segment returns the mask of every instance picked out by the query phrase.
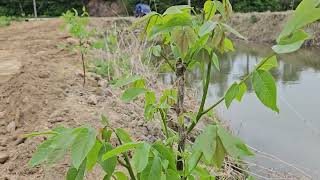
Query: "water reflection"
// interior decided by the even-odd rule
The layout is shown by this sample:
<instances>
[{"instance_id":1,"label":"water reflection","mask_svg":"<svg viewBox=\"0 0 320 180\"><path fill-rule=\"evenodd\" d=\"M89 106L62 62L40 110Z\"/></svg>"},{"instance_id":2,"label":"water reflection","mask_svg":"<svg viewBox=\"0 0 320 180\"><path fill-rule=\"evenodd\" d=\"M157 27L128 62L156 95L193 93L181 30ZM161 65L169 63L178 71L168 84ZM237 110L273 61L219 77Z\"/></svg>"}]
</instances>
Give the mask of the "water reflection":
<instances>
[{"instance_id":1,"label":"water reflection","mask_svg":"<svg viewBox=\"0 0 320 180\"><path fill-rule=\"evenodd\" d=\"M248 92L244 97L242 103L234 102L228 110L222 105L216 110L218 115L221 120L228 121L233 130L250 145L265 152L275 155L284 160L297 166L305 169L309 169L308 173L313 175L316 180L320 177L320 124L319 115L320 96L318 95L320 91L320 55L319 50L312 50L302 50L293 54L278 57L278 61L279 67L271 72L277 82L278 96L278 103L280 110L280 114L277 114L266 108L257 100L249 80L247 83L248 87ZM220 73L215 69L212 75L209 90L207 105L211 104L224 95L228 87L235 81L239 80L245 75L252 71L255 66L264 57L268 56L271 50L264 47L245 45L237 47L237 52L220 57ZM193 71L188 73L189 85L201 93L202 78L201 69L197 68ZM251 161L267 167L283 170L287 167L278 162L269 161L262 158L257 157ZM173 82L175 77L169 74L162 76L164 82L168 83Z\"/></svg>"}]
</instances>

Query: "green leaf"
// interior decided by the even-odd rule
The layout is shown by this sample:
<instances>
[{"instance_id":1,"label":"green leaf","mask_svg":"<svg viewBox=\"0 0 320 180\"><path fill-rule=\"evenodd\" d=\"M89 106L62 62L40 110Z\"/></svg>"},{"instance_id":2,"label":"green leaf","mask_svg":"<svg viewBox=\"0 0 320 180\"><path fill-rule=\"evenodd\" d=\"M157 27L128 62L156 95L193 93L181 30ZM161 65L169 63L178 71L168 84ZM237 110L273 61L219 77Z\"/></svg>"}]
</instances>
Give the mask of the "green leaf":
<instances>
[{"instance_id":1,"label":"green leaf","mask_svg":"<svg viewBox=\"0 0 320 180\"><path fill-rule=\"evenodd\" d=\"M166 175L166 179L169 180L180 180L181 178L178 172L175 171L171 169L168 169Z\"/></svg>"},{"instance_id":2,"label":"green leaf","mask_svg":"<svg viewBox=\"0 0 320 180\"><path fill-rule=\"evenodd\" d=\"M185 57L187 54L189 49L194 41L196 37L196 35L193 29L188 27L183 27L177 29L172 32L172 40L177 46L182 57L179 58L181 58Z\"/></svg>"},{"instance_id":3,"label":"green leaf","mask_svg":"<svg viewBox=\"0 0 320 180\"><path fill-rule=\"evenodd\" d=\"M98 163L99 163L102 168L107 174L104 178L109 179L110 179L116 167L117 163L117 157L115 156L112 157L107 159L108 160L102 160L102 156L106 153L112 150L113 148L113 146L109 143L103 143L103 145L99 153Z\"/></svg>"},{"instance_id":4,"label":"green leaf","mask_svg":"<svg viewBox=\"0 0 320 180\"><path fill-rule=\"evenodd\" d=\"M75 138L74 134L72 133L74 129L69 129L65 128L61 127L63 128L55 128L53 131L59 134L54 135L44 142L38 146L37 150L36 151L29 162L29 165L33 167L34 166L38 165L44 162L46 162L50 164L55 163L55 162L63 157L67 150L71 145Z\"/></svg>"},{"instance_id":5,"label":"green leaf","mask_svg":"<svg viewBox=\"0 0 320 180\"><path fill-rule=\"evenodd\" d=\"M126 77L122 79L117 80L115 84L112 86L115 88L119 88L130 84L133 83L138 80L143 79L139 76L128 76L130 77Z\"/></svg>"},{"instance_id":6,"label":"green leaf","mask_svg":"<svg viewBox=\"0 0 320 180\"><path fill-rule=\"evenodd\" d=\"M259 99L264 105L277 112L279 112L279 110L277 106L277 92L275 82L272 76L269 72L261 70L258 70L253 73L252 83L256 94Z\"/></svg>"},{"instance_id":7,"label":"green leaf","mask_svg":"<svg viewBox=\"0 0 320 180\"><path fill-rule=\"evenodd\" d=\"M101 117L101 122L104 126L108 126L109 124L109 120L106 116L102 114Z\"/></svg>"},{"instance_id":8,"label":"green leaf","mask_svg":"<svg viewBox=\"0 0 320 180\"><path fill-rule=\"evenodd\" d=\"M227 91L225 95L225 103L227 108L229 108L229 107L234 99L236 98L239 93L239 85L237 83L233 83L229 89Z\"/></svg>"},{"instance_id":9,"label":"green leaf","mask_svg":"<svg viewBox=\"0 0 320 180\"><path fill-rule=\"evenodd\" d=\"M284 54L293 52L299 49L300 49L304 42L305 41L297 41L297 42L287 45L278 45L272 46L273 51L277 53L278 54Z\"/></svg>"},{"instance_id":10,"label":"green leaf","mask_svg":"<svg viewBox=\"0 0 320 180\"><path fill-rule=\"evenodd\" d=\"M68 171L66 176L66 180L83 180L84 178L85 171L86 167L86 160L84 160L79 168L80 169L78 169L74 167L70 167Z\"/></svg>"},{"instance_id":11,"label":"green leaf","mask_svg":"<svg viewBox=\"0 0 320 180\"><path fill-rule=\"evenodd\" d=\"M206 127L202 133L197 137L193 146L193 152L199 151L203 153L205 159L209 162L211 161L215 152L216 148L216 144L217 130L216 126L212 125L211 125L207 127Z\"/></svg>"},{"instance_id":12,"label":"green leaf","mask_svg":"<svg viewBox=\"0 0 320 180\"><path fill-rule=\"evenodd\" d=\"M216 68L220 71L220 67L219 60L216 54L217 53L212 52L211 59Z\"/></svg>"},{"instance_id":13,"label":"green leaf","mask_svg":"<svg viewBox=\"0 0 320 180\"><path fill-rule=\"evenodd\" d=\"M125 102L129 102L135 99L140 95L146 92L146 89L144 88L136 88L132 87L134 88L128 88L123 94L121 98L121 100Z\"/></svg>"},{"instance_id":14,"label":"green leaf","mask_svg":"<svg viewBox=\"0 0 320 180\"><path fill-rule=\"evenodd\" d=\"M215 14L217 9L216 5L213 1L209 0L211 1L206 1L204 5L204 8L203 8L205 15L205 19L208 20L212 19Z\"/></svg>"},{"instance_id":15,"label":"green leaf","mask_svg":"<svg viewBox=\"0 0 320 180\"><path fill-rule=\"evenodd\" d=\"M218 128L217 133L223 145L225 151L230 155L235 158L241 158L247 156L252 156L254 155L240 139L232 135L226 131L223 127L219 126L217 126Z\"/></svg>"},{"instance_id":16,"label":"green leaf","mask_svg":"<svg viewBox=\"0 0 320 180\"><path fill-rule=\"evenodd\" d=\"M164 34L170 32L179 27L182 28L180 27L192 26L192 18L190 14L177 14L173 15L168 15L162 18L164 23L154 25L151 30L148 34L148 38L151 39L152 39L158 35Z\"/></svg>"},{"instance_id":17,"label":"green leaf","mask_svg":"<svg viewBox=\"0 0 320 180\"><path fill-rule=\"evenodd\" d=\"M144 115L147 120L149 120L153 118L154 114L156 111L155 105L156 103L156 99L155 92L151 91L147 91L145 94L145 100L144 111Z\"/></svg>"},{"instance_id":18,"label":"green leaf","mask_svg":"<svg viewBox=\"0 0 320 180\"><path fill-rule=\"evenodd\" d=\"M275 55L271 57L259 68L261 70L268 71L273 68L278 66L277 58Z\"/></svg>"},{"instance_id":19,"label":"green leaf","mask_svg":"<svg viewBox=\"0 0 320 180\"><path fill-rule=\"evenodd\" d=\"M105 128L103 128L102 131L102 139L106 142L110 142L110 141L113 131L109 129Z\"/></svg>"},{"instance_id":20,"label":"green leaf","mask_svg":"<svg viewBox=\"0 0 320 180\"><path fill-rule=\"evenodd\" d=\"M224 161L225 156L225 152L226 153L223 145L220 138L217 138L217 142L216 151L214 155L213 162L215 166L219 169L221 168Z\"/></svg>"},{"instance_id":21,"label":"green leaf","mask_svg":"<svg viewBox=\"0 0 320 180\"><path fill-rule=\"evenodd\" d=\"M119 172L115 172L114 175L116 178L116 180L128 180L127 176L122 172L118 171Z\"/></svg>"},{"instance_id":22,"label":"green leaf","mask_svg":"<svg viewBox=\"0 0 320 180\"><path fill-rule=\"evenodd\" d=\"M231 40L227 38L225 38L224 41L224 48L226 52L233 51L235 50L233 44Z\"/></svg>"},{"instance_id":23,"label":"green leaf","mask_svg":"<svg viewBox=\"0 0 320 180\"><path fill-rule=\"evenodd\" d=\"M247 38L242 35L237 31L230 26L226 24L222 23L221 22L222 27L229 32L233 34L242 39L247 40Z\"/></svg>"},{"instance_id":24,"label":"green leaf","mask_svg":"<svg viewBox=\"0 0 320 180\"><path fill-rule=\"evenodd\" d=\"M200 28L199 33L198 33L200 37L201 37L209 33L213 33L212 32L216 26L218 24L212 21L208 21L204 23Z\"/></svg>"},{"instance_id":25,"label":"green leaf","mask_svg":"<svg viewBox=\"0 0 320 180\"><path fill-rule=\"evenodd\" d=\"M72 163L74 167L78 169L80 166L82 162L86 157L95 144L96 140L96 132L93 128L89 127L87 128L79 128L74 130L73 134L75 134L76 138L73 143L71 147L71 153Z\"/></svg>"},{"instance_id":26,"label":"green leaf","mask_svg":"<svg viewBox=\"0 0 320 180\"><path fill-rule=\"evenodd\" d=\"M189 13L191 9L191 7L187 5L178 5L176 6L172 6L167 9L163 14L163 15L178 14L185 13Z\"/></svg>"},{"instance_id":27,"label":"green leaf","mask_svg":"<svg viewBox=\"0 0 320 180\"><path fill-rule=\"evenodd\" d=\"M188 166L188 174L191 174L192 172L197 166L203 154L201 151L193 151L189 158L188 159L187 163L188 162L187 166L188 164L187 168Z\"/></svg>"},{"instance_id":28,"label":"green leaf","mask_svg":"<svg viewBox=\"0 0 320 180\"><path fill-rule=\"evenodd\" d=\"M243 82L241 83L240 83L238 87L239 87L239 90L237 95L236 98L239 102L241 101L243 96L247 90L247 87L245 83Z\"/></svg>"},{"instance_id":29,"label":"green leaf","mask_svg":"<svg viewBox=\"0 0 320 180\"><path fill-rule=\"evenodd\" d=\"M160 142L157 142L152 145L152 147L159 153L159 157L160 155L161 159L163 159L167 160L169 163L169 168L175 170L176 170L176 158L175 158L176 156L174 152L171 148L166 147L165 145Z\"/></svg>"},{"instance_id":30,"label":"green leaf","mask_svg":"<svg viewBox=\"0 0 320 180\"><path fill-rule=\"evenodd\" d=\"M151 147L148 143L144 143L140 145L134 150L134 154L132 158L132 162L134 167L137 172L138 173L142 172L146 167L148 163L150 149Z\"/></svg>"},{"instance_id":31,"label":"green leaf","mask_svg":"<svg viewBox=\"0 0 320 180\"><path fill-rule=\"evenodd\" d=\"M129 151L131 149L135 148L141 144L143 143L141 142L135 142L137 143L131 142L133 143L127 143L117 147L116 148L109 151L102 156L102 160L106 160L110 158L118 155L125 152Z\"/></svg>"},{"instance_id":32,"label":"green leaf","mask_svg":"<svg viewBox=\"0 0 320 180\"><path fill-rule=\"evenodd\" d=\"M303 0L299 5L295 11L286 24L283 30L279 36L277 40L278 43L282 37L290 36L292 32L296 30L301 29L307 25L312 23L320 19L320 9L318 6L320 2L319 0Z\"/></svg>"},{"instance_id":33,"label":"green leaf","mask_svg":"<svg viewBox=\"0 0 320 180\"><path fill-rule=\"evenodd\" d=\"M119 138L122 142L123 143L127 143L132 142L132 140L130 136L124 129L118 128L117 128L115 132Z\"/></svg>"},{"instance_id":34,"label":"green leaf","mask_svg":"<svg viewBox=\"0 0 320 180\"><path fill-rule=\"evenodd\" d=\"M102 147L102 145L100 141L98 140L96 140L95 144L88 154L87 157L86 169L89 171L93 170L92 169L95 165L98 160L99 155L98 157L100 151Z\"/></svg>"},{"instance_id":35,"label":"green leaf","mask_svg":"<svg viewBox=\"0 0 320 180\"><path fill-rule=\"evenodd\" d=\"M146 168L142 171L140 178L142 180L161 180L161 175L162 169L161 160L159 156L155 155L155 156L152 161L148 161L150 162Z\"/></svg>"}]
</instances>

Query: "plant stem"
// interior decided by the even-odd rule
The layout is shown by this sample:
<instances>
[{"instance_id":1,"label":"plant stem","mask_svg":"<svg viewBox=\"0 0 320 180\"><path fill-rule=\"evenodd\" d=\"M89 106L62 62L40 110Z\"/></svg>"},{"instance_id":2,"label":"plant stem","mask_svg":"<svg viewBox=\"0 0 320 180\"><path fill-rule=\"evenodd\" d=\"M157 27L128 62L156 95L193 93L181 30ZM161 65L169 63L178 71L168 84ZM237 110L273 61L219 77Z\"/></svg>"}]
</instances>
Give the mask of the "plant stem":
<instances>
[{"instance_id":1,"label":"plant stem","mask_svg":"<svg viewBox=\"0 0 320 180\"><path fill-rule=\"evenodd\" d=\"M86 80L86 70L84 56L84 52L83 54L82 50L80 49L82 63L84 76L83 79L83 86L85 86ZM79 45L81 46L79 47L82 48L83 44L83 43L81 39Z\"/></svg>"},{"instance_id":2,"label":"plant stem","mask_svg":"<svg viewBox=\"0 0 320 180\"><path fill-rule=\"evenodd\" d=\"M204 87L203 88L203 92L202 97L201 104L199 108L199 110L196 117L196 122L199 121L202 115L201 115L203 111L207 96L208 89L210 80L211 74L212 61L210 60L207 67L206 82ZM210 58L211 60L211 57Z\"/></svg>"},{"instance_id":3,"label":"plant stem","mask_svg":"<svg viewBox=\"0 0 320 180\"><path fill-rule=\"evenodd\" d=\"M177 115L177 120L180 116L183 116L184 110L184 105L185 85L185 74L186 68L185 63L184 65L181 59L177 62L176 67L177 84L178 88L176 113ZM178 127L179 139L178 147L178 151L182 154L184 152L185 148L186 135L185 130L186 130L184 125L184 117L182 117L183 119L183 121L181 123ZM177 170L179 171L183 171L184 167L183 159L182 156L179 155L177 158Z\"/></svg>"},{"instance_id":4,"label":"plant stem","mask_svg":"<svg viewBox=\"0 0 320 180\"><path fill-rule=\"evenodd\" d=\"M193 129L199 121L201 117L217 106L222 102L225 100L225 96L224 96L215 103L205 110L202 109L201 111L200 110L203 102L204 105L203 99L202 97L202 101L199 110L198 115L197 113L196 121L192 123L189 127L187 131L187 134L189 134ZM273 52L272 54L268 56L259 63L252 72L248 74L241 80L239 84L243 83L244 82L250 78L253 72L257 70L266 63L269 59L275 55ZM208 85L206 81L206 86ZM208 90L207 88L206 92ZM201 112L200 114L199 113L200 112Z\"/></svg>"},{"instance_id":5,"label":"plant stem","mask_svg":"<svg viewBox=\"0 0 320 180\"><path fill-rule=\"evenodd\" d=\"M124 167L127 169L132 180L136 180L136 178L134 174L133 169L131 164L127 153L121 153L123 154L126 165ZM120 138L117 134L115 130L112 127L111 130L115 133L120 145L122 145L123 144ZM117 161L121 164L119 160Z\"/></svg>"},{"instance_id":6,"label":"plant stem","mask_svg":"<svg viewBox=\"0 0 320 180\"><path fill-rule=\"evenodd\" d=\"M159 109L159 110L161 117L164 128L166 138L168 139L169 138L169 134L167 124L167 120L165 112L161 109Z\"/></svg>"},{"instance_id":7,"label":"plant stem","mask_svg":"<svg viewBox=\"0 0 320 180\"><path fill-rule=\"evenodd\" d=\"M161 56L166 62L170 67L173 72L175 72L175 68L174 68L173 64L171 64L169 59L164 55L161 53Z\"/></svg>"}]
</instances>

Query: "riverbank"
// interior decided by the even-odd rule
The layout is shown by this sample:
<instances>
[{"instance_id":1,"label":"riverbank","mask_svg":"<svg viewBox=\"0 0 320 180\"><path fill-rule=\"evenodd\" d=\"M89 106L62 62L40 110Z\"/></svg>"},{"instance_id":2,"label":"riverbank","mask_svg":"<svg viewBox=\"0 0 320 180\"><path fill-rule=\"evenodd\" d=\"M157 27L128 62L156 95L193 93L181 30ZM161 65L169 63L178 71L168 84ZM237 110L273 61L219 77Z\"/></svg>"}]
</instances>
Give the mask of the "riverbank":
<instances>
[{"instance_id":1,"label":"riverbank","mask_svg":"<svg viewBox=\"0 0 320 180\"><path fill-rule=\"evenodd\" d=\"M293 12L294 11L288 11L286 12L264 12L242 13L235 13L231 20L231 24L233 28L234 28L244 36L248 38L249 42L264 43L272 44L276 42L277 37L283 28L288 19ZM306 31L313 35L312 39L306 42L304 46L311 47L320 47L320 21L307 27Z\"/></svg>"}]
</instances>

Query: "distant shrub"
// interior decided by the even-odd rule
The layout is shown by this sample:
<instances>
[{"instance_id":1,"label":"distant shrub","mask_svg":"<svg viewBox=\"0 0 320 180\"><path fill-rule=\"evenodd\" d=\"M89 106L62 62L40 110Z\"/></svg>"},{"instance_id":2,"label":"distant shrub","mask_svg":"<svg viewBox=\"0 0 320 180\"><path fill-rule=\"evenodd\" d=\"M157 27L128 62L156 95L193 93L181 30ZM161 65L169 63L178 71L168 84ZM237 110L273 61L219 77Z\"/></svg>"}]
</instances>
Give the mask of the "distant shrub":
<instances>
[{"instance_id":1,"label":"distant shrub","mask_svg":"<svg viewBox=\"0 0 320 180\"><path fill-rule=\"evenodd\" d=\"M251 15L250 18L250 23L255 24L257 21L258 23L258 19L257 16L253 15Z\"/></svg>"},{"instance_id":2,"label":"distant shrub","mask_svg":"<svg viewBox=\"0 0 320 180\"><path fill-rule=\"evenodd\" d=\"M0 27L9 26L11 23L11 18L9 17L4 16L0 16Z\"/></svg>"}]
</instances>

